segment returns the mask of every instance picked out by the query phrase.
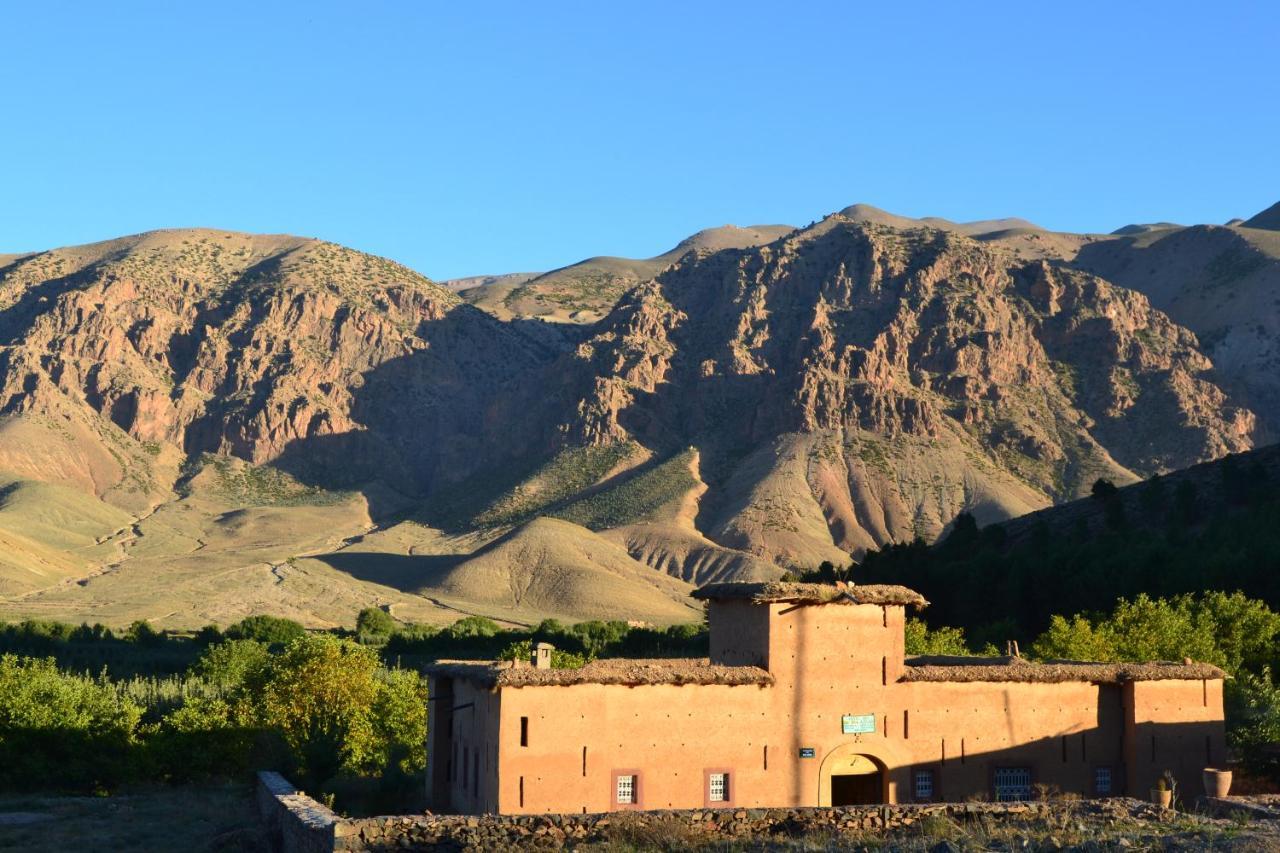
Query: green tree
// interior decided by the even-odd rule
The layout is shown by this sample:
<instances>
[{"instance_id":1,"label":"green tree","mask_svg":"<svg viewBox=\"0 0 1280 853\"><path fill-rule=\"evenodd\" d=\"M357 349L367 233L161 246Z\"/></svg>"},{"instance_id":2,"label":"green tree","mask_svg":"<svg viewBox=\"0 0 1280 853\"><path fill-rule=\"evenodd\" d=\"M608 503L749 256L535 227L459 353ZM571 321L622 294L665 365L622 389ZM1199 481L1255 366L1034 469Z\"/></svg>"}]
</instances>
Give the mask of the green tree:
<instances>
[{"instance_id":1,"label":"green tree","mask_svg":"<svg viewBox=\"0 0 1280 853\"><path fill-rule=\"evenodd\" d=\"M60 672L52 658L38 659L6 654L0 657L0 787L27 789L34 785L48 785L72 789L93 789L117 784L130 776L133 769L130 759L143 709L119 693L108 681Z\"/></svg>"},{"instance_id":2,"label":"green tree","mask_svg":"<svg viewBox=\"0 0 1280 853\"><path fill-rule=\"evenodd\" d=\"M492 620L482 616L469 616L460 619L446 629L445 633L454 639L467 638L483 638L492 637L500 631L500 626Z\"/></svg>"},{"instance_id":3,"label":"green tree","mask_svg":"<svg viewBox=\"0 0 1280 853\"><path fill-rule=\"evenodd\" d=\"M194 666L194 672L201 678L226 690L237 688L252 676L256 676L270 661L271 656L267 646L258 640L229 640L209 647Z\"/></svg>"},{"instance_id":4,"label":"green tree","mask_svg":"<svg viewBox=\"0 0 1280 853\"><path fill-rule=\"evenodd\" d=\"M362 770L372 765L374 734L370 711L377 693L375 675L380 665L375 651L327 634L294 639L257 677L246 684L258 723L279 733L300 762L302 774L316 783L332 778L341 769Z\"/></svg>"},{"instance_id":5,"label":"green tree","mask_svg":"<svg viewBox=\"0 0 1280 853\"><path fill-rule=\"evenodd\" d=\"M1198 623L1210 632L1220 653L1221 664L1231 673L1251 672L1258 673L1275 663L1276 640L1280 633L1280 615L1270 609L1265 602L1247 597L1241 592L1228 593L1212 591L1190 600L1198 615Z\"/></svg>"},{"instance_id":6,"label":"green tree","mask_svg":"<svg viewBox=\"0 0 1280 853\"><path fill-rule=\"evenodd\" d=\"M427 691L425 682L415 671L397 670L381 670L378 676L378 687L371 710L373 725L372 766L383 771L390 767L408 775L423 770L426 764Z\"/></svg>"},{"instance_id":7,"label":"green tree","mask_svg":"<svg viewBox=\"0 0 1280 853\"><path fill-rule=\"evenodd\" d=\"M1037 638L1031 649L1037 657L1109 661L1179 660L1186 657L1220 665L1233 674L1247 669L1256 672L1273 660L1276 636L1280 636L1280 617L1262 602L1248 598L1241 593L1209 592L1199 596L1183 595L1161 600L1141 594L1132 600L1120 599L1111 614L1090 618L1080 614L1070 618L1053 616L1048 629Z\"/></svg>"},{"instance_id":8,"label":"green tree","mask_svg":"<svg viewBox=\"0 0 1280 853\"><path fill-rule=\"evenodd\" d=\"M361 610L357 616L356 627L357 635L361 642L371 642L376 643L383 642L395 633L397 628L397 623L388 613L378 607L369 607Z\"/></svg>"},{"instance_id":9,"label":"green tree","mask_svg":"<svg viewBox=\"0 0 1280 853\"><path fill-rule=\"evenodd\" d=\"M299 623L285 618L266 615L254 615L246 618L228 628L225 635L228 639L256 640L271 646L283 646L305 635L307 630Z\"/></svg>"},{"instance_id":10,"label":"green tree","mask_svg":"<svg viewBox=\"0 0 1280 853\"><path fill-rule=\"evenodd\" d=\"M551 668L562 669L575 669L584 666L589 662L590 658L585 655L560 649L553 649L551 659ZM499 655L498 660L531 662L533 644L531 640L526 639L514 642L505 648Z\"/></svg>"},{"instance_id":11,"label":"green tree","mask_svg":"<svg viewBox=\"0 0 1280 853\"><path fill-rule=\"evenodd\" d=\"M1273 679L1271 667L1267 666L1257 674L1245 672L1228 682L1225 691L1225 710L1228 721L1228 740L1246 768L1255 775L1280 778L1280 753L1276 749L1276 744L1280 744L1280 688Z\"/></svg>"},{"instance_id":12,"label":"green tree","mask_svg":"<svg viewBox=\"0 0 1280 853\"><path fill-rule=\"evenodd\" d=\"M950 627L941 627L931 630L921 619L907 618L905 626L905 650L908 655L968 655L973 654L966 643L963 630Z\"/></svg>"},{"instance_id":13,"label":"green tree","mask_svg":"<svg viewBox=\"0 0 1280 853\"><path fill-rule=\"evenodd\" d=\"M139 620L132 623L128 628L125 636L128 641L136 643L140 645L153 646L159 645L165 642L165 635L157 631L145 620Z\"/></svg>"},{"instance_id":14,"label":"green tree","mask_svg":"<svg viewBox=\"0 0 1280 853\"><path fill-rule=\"evenodd\" d=\"M1104 631L1098 630L1088 618L1078 615L1068 618L1058 615L1051 617L1049 628L1033 643L1031 651L1034 656L1043 659L1061 659L1091 661L1109 661L1118 659L1111 637Z\"/></svg>"}]
</instances>

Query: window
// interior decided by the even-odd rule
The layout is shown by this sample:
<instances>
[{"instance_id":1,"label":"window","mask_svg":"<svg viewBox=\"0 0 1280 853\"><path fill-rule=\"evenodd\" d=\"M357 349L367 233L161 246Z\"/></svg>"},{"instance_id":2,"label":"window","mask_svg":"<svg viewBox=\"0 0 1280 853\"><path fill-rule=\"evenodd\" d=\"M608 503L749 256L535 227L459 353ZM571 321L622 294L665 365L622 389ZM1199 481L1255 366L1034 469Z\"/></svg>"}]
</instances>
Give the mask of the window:
<instances>
[{"instance_id":1,"label":"window","mask_svg":"<svg viewBox=\"0 0 1280 853\"><path fill-rule=\"evenodd\" d=\"M616 802L619 804L634 804L636 801L636 777L633 775L618 775L616 778Z\"/></svg>"},{"instance_id":2,"label":"window","mask_svg":"<svg viewBox=\"0 0 1280 853\"><path fill-rule=\"evenodd\" d=\"M719 773L711 773L708 777L708 801L715 803L721 803L729 801L729 774L721 772Z\"/></svg>"},{"instance_id":3,"label":"window","mask_svg":"<svg viewBox=\"0 0 1280 853\"><path fill-rule=\"evenodd\" d=\"M994 772L994 790L996 802L1008 802L1031 799L1031 772L1029 768L997 768Z\"/></svg>"},{"instance_id":4,"label":"window","mask_svg":"<svg viewBox=\"0 0 1280 853\"><path fill-rule=\"evenodd\" d=\"M1101 796L1111 795L1112 791L1112 768L1108 766L1095 767L1094 776L1094 794Z\"/></svg>"},{"instance_id":5,"label":"window","mask_svg":"<svg viewBox=\"0 0 1280 853\"><path fill-rule=\"evenodd\" d=\"M932 770L928 769L921 769L915 771L913 778L914 786L914 798L919 801L929 801L933 799L934 795L934 774Z\"/></svg>"},{"instance_id":6,"label":"window","mask_svg":"<svg viewBox=\"0 0 1280 853\"><path fill-rule=\"evenodd\" d=\"M529 718L523 715L520 719L520 747L528 747L529 722Z\"/></svg>"}]
</instances>

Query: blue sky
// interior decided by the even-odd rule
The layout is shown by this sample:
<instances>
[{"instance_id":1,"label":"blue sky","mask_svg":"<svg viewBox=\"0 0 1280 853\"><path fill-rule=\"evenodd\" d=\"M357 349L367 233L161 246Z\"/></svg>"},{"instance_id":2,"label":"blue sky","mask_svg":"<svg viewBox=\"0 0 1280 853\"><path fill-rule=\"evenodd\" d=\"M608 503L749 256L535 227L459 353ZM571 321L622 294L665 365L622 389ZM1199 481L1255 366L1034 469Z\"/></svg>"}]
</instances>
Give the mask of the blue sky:
<instances>
[{"instance_id":1,"label":"blue sky","mask_svg":"<svg viewBox=\"0 0 1280 853\"><path fill-rule=\"evenodd\" d=\"M66 3L54 1L3 4L4 48L0 50L0 252L42 249L163 227L200 226L318 236L394 258L433 277L552 268L593 254L656 255L693 231L715 224L807 223L859 200L907 215L970 219L1018 215L1055 229L1107 231L1132 221L1221 222L1280 202L1280 3L852 3L658 2Z\"/></svg>"}]
</instances>

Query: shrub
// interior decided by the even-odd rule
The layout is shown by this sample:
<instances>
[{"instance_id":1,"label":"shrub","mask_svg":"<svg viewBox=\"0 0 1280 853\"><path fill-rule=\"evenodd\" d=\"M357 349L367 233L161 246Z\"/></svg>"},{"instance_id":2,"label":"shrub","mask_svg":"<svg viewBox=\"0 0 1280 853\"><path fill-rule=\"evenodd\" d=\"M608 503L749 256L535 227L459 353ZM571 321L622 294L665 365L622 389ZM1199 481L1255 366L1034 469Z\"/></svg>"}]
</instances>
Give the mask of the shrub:
<instances>
[{"instance_id":1,"label":"shrub","mask_svg":"<svg viewBox=\"0 0 1280 853\"><path fill-rule=\"evenodd\" d=\"M1229 721L1228 740L1248 771L1254 774L1280 779L1280 687L1275 684L1269 665L1258 674L1244 673L1226 683L1224 699L1226 714Z\"/></svg>"},{"instance_id":2,"label":"shrub","mask_svg":"<svg viewBox=\"0 0 1280 853\"><path fill-rule=\"evenodd\" d=\"M1033 652L1040 657L1085 660L1180 660L1185 657L1216 664L1235 674L1246 669L1256 671L1272 662L1275 638L1280 634L1280 616L1260 601L1247 598L1241 593L1209 592L1199 596L1183 595L1168 599L1154 599L1142 594L1131 601L1120 599L1111 615L1103 616L1052 617L1049 629L1034 642Z\"/></svg>"},{"instance_id":3,"label":"shrub","mask_svg":"<svg viewBox=\"0 0 1280 853\"><path fill-rule=\"evenodd\" d=\"M34 783L51 783L60 788L90 789L116 784L130 775L130 750L143 709L122 696L106 681L60 672L52 659L31 659L8 654L0 656L0 785L27 790Z\"/></svg>"},{"instance_id":4,"label":"shrub","mask_svg":"<svg viewBox=\"0 0 1280 853\"><path fill-rule=\"evenodd\" d=\"M905 627L905 650L907 654L920 655L969 655L973 653L969 648L962 629L946 627L931 629L920 619L908 618Z\"/></svg>"},{"instance_id":5,"label":"shrub","mask_svg":"<svg viewBox=\"0 0 1280 853\"><path fill-rule=\"evenodd\" d=\"M141 645L154 646L163 644L165 640L164 634L157 631L145 620L140 620L132 623L126 631L126 640Z\"/></svg>"},{"instance_id":6,"label":"shrub","mask_svg":"<svg viewBox=\"0 0 1280 853\"><path fill-rule=\"evenodd\" d=\"M229 627L224 635L229 639L255 640L265 644L283 646L305 635L307 630L300 624L285 618L263 615L257 615L248 617Z\"/></svg>"},{"instance_id":7,"label":"shrub","mask_svg":"<svg viewBox=\"0 0 1280 853\"><path fill-rule=\"evenodd\" d=\"M369 607L361 610L357 616L356 627L357 635L361 642L383 643L396 632L397 623L389 614L377 607Z\"/></svg>"},{"instance_id":8,"label":"shrub","mask_svg":"<svg viewBox=\"0 0 1280 853\"><path fill-rule=\"evenodd\" d=\"M552 668L561 669L576 669L586 665L591 658L586 655L556 648L552 650L551 661ZM521 661L530 662L532 655L532 640L522 640L513 643L501 652L497 659L507 661Z\"/></svg>"},{"instance_id":9,"label":"shrub","mask_svg":"<svg viewBox=\"0 0 1280 853\"><path fill-rule=\"evenodd\" d=\"M270 653L266 645L256 640L229 640L209 647L193 667L194 672L202 678L226 690L239 687L251 676L256 675L270 661Z\"/></svg>"},{"instance_id":10,"label":"shrub","mask_svg":"<svg viewBox=\"0 0 1280 853\"><path fill-rule=\"evenodd\" d=\"M492 637L500 631L500 626L494 621L484 617L476 616L468 616L459 620L443 631L452 638Z\"/></svg>"}]
</instances>

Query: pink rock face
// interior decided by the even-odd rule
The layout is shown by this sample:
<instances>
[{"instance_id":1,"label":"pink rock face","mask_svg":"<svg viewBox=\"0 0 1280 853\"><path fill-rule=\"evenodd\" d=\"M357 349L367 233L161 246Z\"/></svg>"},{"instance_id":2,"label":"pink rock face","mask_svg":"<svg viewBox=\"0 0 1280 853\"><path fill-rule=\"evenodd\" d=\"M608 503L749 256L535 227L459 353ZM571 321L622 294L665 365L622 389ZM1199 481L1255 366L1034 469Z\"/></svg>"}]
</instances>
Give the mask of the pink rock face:
<instances>
[{"instance_id":1,"label":"pink rock face","mask_svg":"<svg viewBox=\"0 0 1280 853\"><path fill-rule=\"evenodd\" d=\"M938 531L962 508L1006 515L1077 495L1098 475L1131 479L1249 448L1255 419L1214 384L1212 366L1192 335L1134 293L1087 274L932 229L901 230L834 217L762 247L687 254L655 279L639 283L595 326L562 328L524 320L498 321L421 276L388 261L319 241L198 231L161 232L23 257L0 269L0 414L66 415L110 445L117 429L136 443L168 443L188 454L221 453L280 466L313 483L352 486L378 481L425 497L474 475L531 469L566 447L635 440L661 457L690 446L701 448L707 491L697 518L700 531L764 557L800 561Z\"/></svg>"}]
</instances>

